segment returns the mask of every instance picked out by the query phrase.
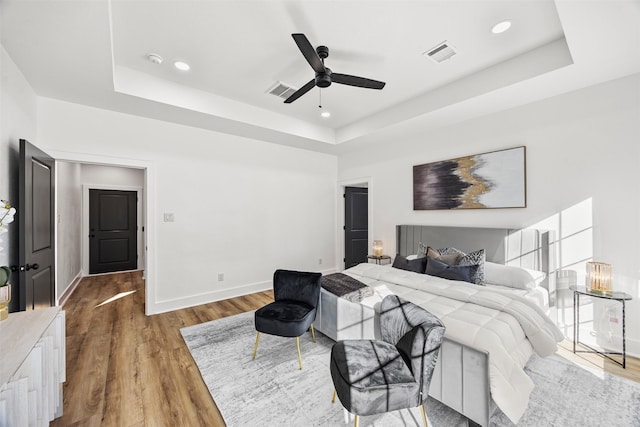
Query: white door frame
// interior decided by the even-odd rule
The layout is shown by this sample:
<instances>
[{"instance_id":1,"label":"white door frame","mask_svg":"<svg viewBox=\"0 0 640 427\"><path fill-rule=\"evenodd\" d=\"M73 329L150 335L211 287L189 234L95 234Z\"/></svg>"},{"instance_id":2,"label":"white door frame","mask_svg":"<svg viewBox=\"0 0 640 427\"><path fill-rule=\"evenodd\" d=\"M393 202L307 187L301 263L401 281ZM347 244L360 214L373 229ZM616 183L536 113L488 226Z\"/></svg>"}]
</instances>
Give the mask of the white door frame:
<instances>
[{"instance_id":1,"label":"white door frame","mask_svg":"<svg viewBox=\"0 0 640 427\"><path fill-rule=\"evenodd\" d=\"M143 217L142 224L146 227L143 234L144 250L145 306L145 315L151 315L156 313L155 303L157 268L155 244L156 225L155 220L156 215L155 170L152 162L144 160L105 156L84 153L68 152L45 148L43 149L57 161L63 161L87 164L136 168L144 170L144 182L142 202Z\"/></svg>"},{"instance_id":2,"label":"white door frame","mask_svg":"<svg viewBox=\"0 0 640 427\"><path fill-rule=\"evenodd\" d=\"M373 184L373 177L364 177L353 179L341 180L337 182L337 204L336 222L337 226L336 235L336 271L344 271L345 245L344 237L345 215L345 201L344 196L346 187L362 186L368 188L368 247L372 246L372 218L373 206L372 202L373 198L372 190Z\"/></svg>"},{"instance_id":3,"label":"white door frame","mask_svg":"<svg viewBox=\"0 0 640 427\"><path fill-rule=\"evenodd\" d=\"M144 226L142 201L144 193L142 187L95 184L83 184L82 187L82 252L82 267L83 271L89 273L90 269L90 247L88 238L89 234L90 199L89 194L89 190L94 189L101 190L136 191L137 203L136 201L137 211L136 221L137 223L137 247L136 245L137 253L136 268L140 270L144 270L144 247L143 234L142 230Z\"/></svg>"}]
</instances>

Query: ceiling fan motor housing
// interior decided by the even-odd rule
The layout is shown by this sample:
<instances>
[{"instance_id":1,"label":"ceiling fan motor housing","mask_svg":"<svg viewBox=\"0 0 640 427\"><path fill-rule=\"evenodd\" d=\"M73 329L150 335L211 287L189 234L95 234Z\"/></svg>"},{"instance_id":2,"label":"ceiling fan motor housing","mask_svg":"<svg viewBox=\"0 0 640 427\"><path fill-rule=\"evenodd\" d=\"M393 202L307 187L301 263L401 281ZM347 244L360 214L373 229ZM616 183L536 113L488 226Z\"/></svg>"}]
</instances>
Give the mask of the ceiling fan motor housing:
<instances>
[{"instance_id":1,"label":"ceiling fan motor housing","mask_svg":"<svg viewBox=\"0 0 640 427\"><path fill-rule=\"evenodd\" d=\"M327 46L317 46L316 51L316 52L321 59L326 59L329 55L329 50Z\"/></svg>"},{"instance_id":2,"label":"ceiling fan motor housing","mask_svg":"<svg viewBox=\"0 0 640 427\"><path fill-rule=\"evenodd\" d=\"M329 68L325 68L325 72L323 73L316 73L315 82L316 86L323 88L330 86L332 82L331 77L332 72Z\"/></svg>"}]
</instances>

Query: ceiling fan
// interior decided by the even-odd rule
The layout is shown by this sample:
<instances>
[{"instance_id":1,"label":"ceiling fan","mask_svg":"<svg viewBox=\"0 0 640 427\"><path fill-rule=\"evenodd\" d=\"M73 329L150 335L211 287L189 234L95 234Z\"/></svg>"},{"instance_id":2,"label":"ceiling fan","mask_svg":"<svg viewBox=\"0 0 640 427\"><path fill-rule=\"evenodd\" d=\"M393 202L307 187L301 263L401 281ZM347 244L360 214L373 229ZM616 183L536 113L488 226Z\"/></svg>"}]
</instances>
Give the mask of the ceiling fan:
<instances>
[{"instance_id":1,"label":"ceiling fan","mask_svg":"<svg viewBox=\"0 0 640 427\"><path fill-rule=\"evenodd\" d=\"M286 99L283 103L291 103L296 100L316 86L323 88L329 87L332 83L336 83L358 87L381 90L385 85L385 82L378 81L361 77L345 74L333 73L330 68L324 66L324 59L329 56L329 49L325 46L318 46L315 50L305 35L300 33L292 34L293 38L303 55L315 72L315 78L311 80Z\"/></svg>"}]
</instances>

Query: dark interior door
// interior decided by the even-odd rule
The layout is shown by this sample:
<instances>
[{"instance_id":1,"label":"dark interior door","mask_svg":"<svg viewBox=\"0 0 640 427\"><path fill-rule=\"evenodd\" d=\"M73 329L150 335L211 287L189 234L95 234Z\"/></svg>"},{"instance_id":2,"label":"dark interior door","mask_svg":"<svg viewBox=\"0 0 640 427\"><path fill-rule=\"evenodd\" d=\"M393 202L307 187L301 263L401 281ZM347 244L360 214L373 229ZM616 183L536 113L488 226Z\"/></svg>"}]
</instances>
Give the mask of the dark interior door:
<instances>
[{"instance_id":1,"label":"dark interior door","mask_svg":"<svg viewBox=\"0 0 640 427\"><path fill-rule=\"evenodd\" d=\"M351 267L360 263L367 262L368 248L368 188L345 187L345 202L345 268Z\"/></svg>"},{"instance_id":2,"label":"dark interior door","mask_svg":"<svg viewBox=\"0 0 640 427\"><path fill-rule=\"evenodd\" d=\"M90 244L89 263L90 274L130 270L137 269L137 193L132 191L89 189L89 240Z\"/></svg>"},{"instance_id":3,"label":"dark interior door","mask_svg":"<svg viewBox=\"0 0 640 427\"><path fill-rule=\"evenodd\" d=\"M55 219L54 204L55 162L53 158L25 140L20 140L19 191L18 215L19 221L19 262L20 266L19 303L20 310L30 310L55 305L55 250L54 231Z\"/></svg>"}]
</instances>

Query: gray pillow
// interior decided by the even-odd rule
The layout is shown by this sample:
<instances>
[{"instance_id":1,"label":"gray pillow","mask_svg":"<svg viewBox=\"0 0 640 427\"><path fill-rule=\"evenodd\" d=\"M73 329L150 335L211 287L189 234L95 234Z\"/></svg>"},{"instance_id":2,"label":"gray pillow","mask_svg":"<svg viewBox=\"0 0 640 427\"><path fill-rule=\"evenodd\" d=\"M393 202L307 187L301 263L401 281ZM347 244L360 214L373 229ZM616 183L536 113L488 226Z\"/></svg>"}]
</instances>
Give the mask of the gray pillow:
<instances>
[{"instance_id":1,"label":"gray pillow","mask_svg":"<svg viewBox=\"0 0 640 427\"><path fill-rule=\"evenodd\" d=\"M428 247L426 256L440 261L445 263L448 265L456 265L461 257L462 256L460 253L454 252L449 254L445 254L441 255L438 251L430 247Z\"/></svg>"}]
</instances>

